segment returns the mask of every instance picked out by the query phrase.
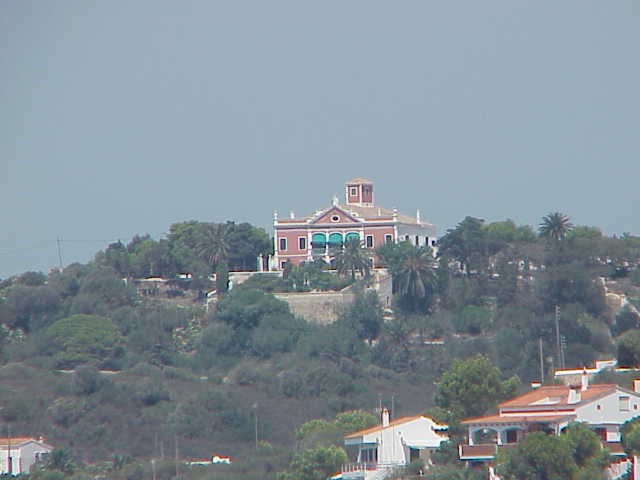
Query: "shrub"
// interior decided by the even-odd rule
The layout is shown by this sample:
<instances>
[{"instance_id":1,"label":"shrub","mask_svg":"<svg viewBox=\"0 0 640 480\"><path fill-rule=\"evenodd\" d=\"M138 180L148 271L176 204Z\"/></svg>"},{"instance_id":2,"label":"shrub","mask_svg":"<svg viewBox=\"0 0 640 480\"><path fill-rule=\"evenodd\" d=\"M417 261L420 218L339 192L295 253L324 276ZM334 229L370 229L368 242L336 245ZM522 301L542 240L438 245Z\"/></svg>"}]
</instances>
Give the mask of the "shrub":
<instances>
[{"instance_id":1,"label":"shrub","mask_svg":"<svg viewBox=\"0 0 640 480\"><path fill-rule=\"evenodd\" d=\"M108 380L102 376L98 370L93 367L86 366L84 367L79 367L75 372L72 379L72 386L75 393L79 395L90 395L100 390Z\"/></svg>"}]
</instances>

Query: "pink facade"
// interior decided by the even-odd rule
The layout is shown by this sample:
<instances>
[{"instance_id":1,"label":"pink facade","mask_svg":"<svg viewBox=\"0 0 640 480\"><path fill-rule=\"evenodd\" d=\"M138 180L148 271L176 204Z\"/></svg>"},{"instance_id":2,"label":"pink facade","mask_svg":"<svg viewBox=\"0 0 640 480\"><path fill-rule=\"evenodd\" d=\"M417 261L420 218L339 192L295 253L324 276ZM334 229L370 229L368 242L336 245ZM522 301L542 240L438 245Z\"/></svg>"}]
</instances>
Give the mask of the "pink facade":
<instances>
[{"instance_id":1,"label":"pink facade","mask_svg":"<svg viewBox=\"0 0 640 480\"><path fill-rule=\"evenodd\" d=\"M377 267L374 250L386 242L397 242L407 237L416 238L420 245L430 245L435 236L435 226L416 218L400 214L395 210L386 209L373 204L373 183L365 179L357 178L345 183L345 204L340 204L335 198L331 206L317 211L313 215L297 218L278 219L277 212L274 216L274 256L273 269L282 270L287 261L295 265L322 257L328 264L348 239L358 239L364 247L370 249L372 265Z\"/></svg>"}]
</instances>

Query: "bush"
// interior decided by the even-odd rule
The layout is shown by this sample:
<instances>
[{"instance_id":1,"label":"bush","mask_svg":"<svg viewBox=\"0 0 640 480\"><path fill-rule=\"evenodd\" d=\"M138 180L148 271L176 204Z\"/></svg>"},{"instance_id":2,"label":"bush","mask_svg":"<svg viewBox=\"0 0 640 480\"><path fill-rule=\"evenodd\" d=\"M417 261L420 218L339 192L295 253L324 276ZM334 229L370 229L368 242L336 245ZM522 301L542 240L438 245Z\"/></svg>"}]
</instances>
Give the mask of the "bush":
<instances>
[{"instance_id":1,"label":"bush","mask_svg":"<svg viewBox=\"0 0 640 480\"><path fill-rule=\"evenodd\" d=\"M72 368L77 365L89 363L94 364L99 364L111 357L117 357L123 354L122 346L123 340L116 326L111 320L93 315L74 315L57 321L47 328L46 333L47 344L43 345L50 353L54 354L54 358L59 368Z\"/></svg>"},{"instance_id":2,"label":"bush","mask_svg":"<svg viewBox=\"0 0 640 480\"><path fill-rule=\"evenodd\" d=\"M90 395L100 390L108 380L102 376L98 370L93 367L86 366L84 367L79 367L73 375L72 384L74 392L78 395Z\"/></svg>"},{"instance_id":3,"label":"bush","mask_svg":"<svg viewBox=\"0 0 640 480\"><path fill-rule=\"evenodd\" d=\"M152 406L162 401L166 401L170 400L169 392L163 383L147 378L138 384L136 391L136 398L145 406Z\"/></svg>"},{"instance_id":4,"label":"bush","mask_svg":"<svg viewBox=\"0 0 640 480\"><path fill-rule=\"evenodd\" d=\"M491 324L491 313L488 308L476 306L466 306L458 316L454 320L457 331L477 335L482 333L488 330Z\"/></svg>"}]
</instances>

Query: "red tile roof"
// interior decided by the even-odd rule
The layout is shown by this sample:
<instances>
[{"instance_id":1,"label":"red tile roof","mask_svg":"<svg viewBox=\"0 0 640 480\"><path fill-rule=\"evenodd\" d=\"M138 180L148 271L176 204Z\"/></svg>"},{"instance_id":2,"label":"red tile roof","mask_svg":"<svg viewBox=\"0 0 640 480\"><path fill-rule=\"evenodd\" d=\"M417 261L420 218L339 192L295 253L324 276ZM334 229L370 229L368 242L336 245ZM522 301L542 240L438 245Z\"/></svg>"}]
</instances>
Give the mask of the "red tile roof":
<instances>
[{"instance_id":1,"label":"red tile roof","mask_svg":"<svg viewBox=\"0 0 640 480\"><path fill-rule=\"evenodd\" d=\"M46 444L46 440L39 440L33 437L11 437L9 438L5 437L0 439L0 447L17 446L21 445L30 441L40 442L38 443Z\"/></svg>"},{"instance_id":2,"label":"red tile roof","mask_svg":"<svg viewBox=\"0 0 640 480\"><path fill-rule=\"evenodd\" d=\"M530 407L547 406L551 408L556 407L576 406L585 404L615 391L620 387L615 384L591 384L586 391L580 391L581 400L573 404L568 404L568 397L570 388L564 385L556 385L544 386L525 394L499 404L499 409L510 409L520 407ZM552 403L540 403L532 405L545 399L545 398L558 399Z\"/></svg>"},{"instance_id":3,"label":"red tile roof","mask_svg":"<svg viewBox=\"0 0 640 480\"><path fill-rule=\"evenodd\" d=\"M411 416L403 417L390 421L388 426L384 427L381 425L376 425L376 426L361 430L345 435L345 438L352 438L362 436L371 433L384 430L384 429L403 424L421 418L429 418L422 415L415 416ZM442 427L445 428L444 424Z\"/></svg>"},{"instance_id":4,"label":"red tile roof","mask_svg":"<svg viewBox=\"0 0 640 480\"><path fill-rule=\"evenodd\" d=\"M573 419L575 415L554 415L544 416L540 415L536 416L510 416L490 415L492 416L479 417L462 421L461 424L498 424L525 423L529 424L540 423L554 423Z\"/></svg>"}]
</instances>

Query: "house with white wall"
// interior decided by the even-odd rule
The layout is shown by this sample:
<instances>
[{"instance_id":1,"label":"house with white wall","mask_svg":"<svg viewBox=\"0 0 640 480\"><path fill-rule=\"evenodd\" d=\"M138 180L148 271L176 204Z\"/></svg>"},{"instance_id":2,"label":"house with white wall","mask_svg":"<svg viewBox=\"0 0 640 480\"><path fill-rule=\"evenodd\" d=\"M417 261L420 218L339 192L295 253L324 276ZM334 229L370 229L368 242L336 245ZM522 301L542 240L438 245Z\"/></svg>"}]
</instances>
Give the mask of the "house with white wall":
<instances>
[{"instance_id":1,"label":"house with white wall","mask_svg":"<svg viewBox=\"0 0 640 480\"><path fill-rule=\"evenodd\" d=\"M552 385L540 387L520 396L500 404L498 414L465 420L461 423L468 428L468 443L459 447L459 456L461 460L474 464L480 463L491 464L500 448L506 448L519 442L530 432L543 431L557 436L573 422L585 422L601 439L603 444L617 460L612 466L609 478L618 478L618 471L625 471L629 463L621 444L621 426L626 422L640 415L640 380L634 380L633 390L626 389L614 384L590 384L588 371L584 370L580 376L580 385Z\"/></svg>"},{"instance_id":2,"label":"house with white wall","mask_svg":"<svg viewBox=\"0 0 640 480\"><path fill-rule=\"evenodd\" d=\"M27 474L31 472L35 464L40 461L44 461L53 449L53 447L45 442L43 438L23 437L11 437L9 438L0 438L0 474L8 474L12 475Z\"/></svg>"},{"instance_id":3,"label":"house with white wall","mask_svg":"<svg viewBox=\"0 0 640 480\"><path fill-rule=\"evenodd\" d=\"M448 440L447 432L448 426L436 422L429 417L421 415L400 418L390 421L388 410L383 408L380 425L351 433L345 436L345 446L355 448L357 457L356 462L348 464L343 466L341 479L346 480L382 480L395 469L405 466L416 460L420 460L429 466L431 453L439 447L441 443Z\"/></svg>"}]
</instances>

